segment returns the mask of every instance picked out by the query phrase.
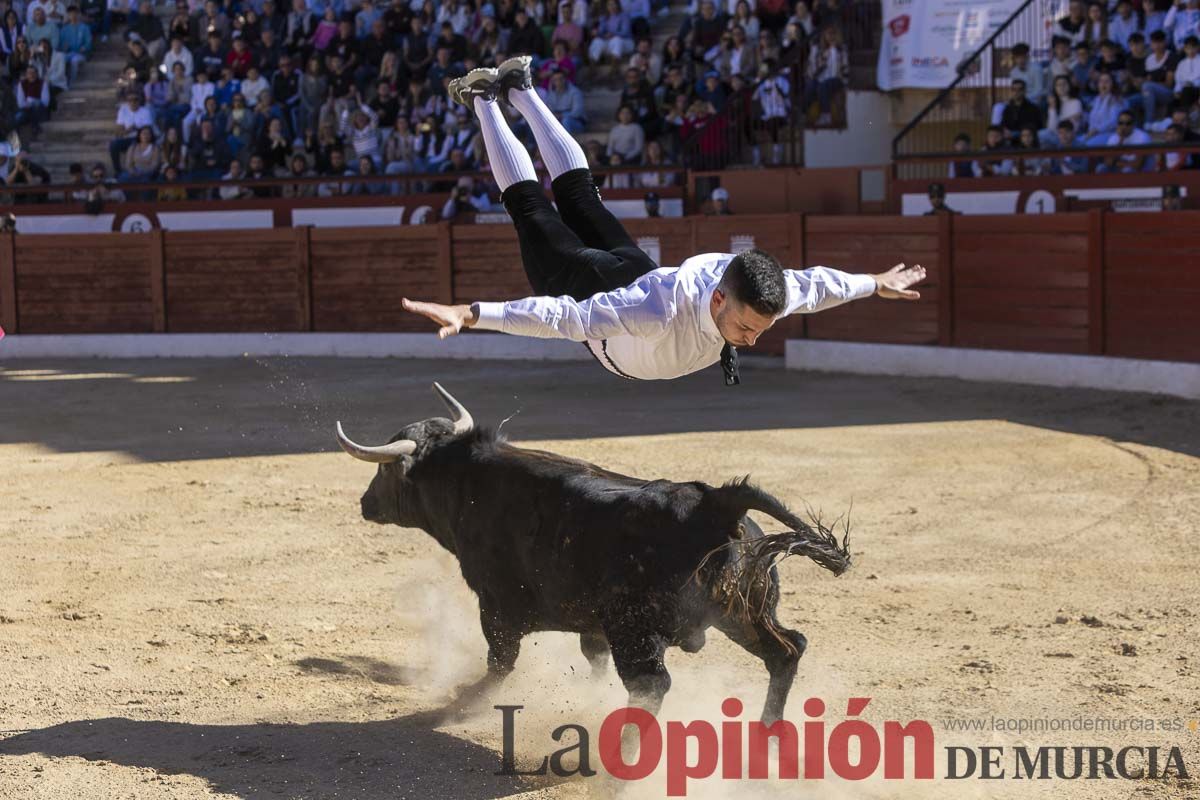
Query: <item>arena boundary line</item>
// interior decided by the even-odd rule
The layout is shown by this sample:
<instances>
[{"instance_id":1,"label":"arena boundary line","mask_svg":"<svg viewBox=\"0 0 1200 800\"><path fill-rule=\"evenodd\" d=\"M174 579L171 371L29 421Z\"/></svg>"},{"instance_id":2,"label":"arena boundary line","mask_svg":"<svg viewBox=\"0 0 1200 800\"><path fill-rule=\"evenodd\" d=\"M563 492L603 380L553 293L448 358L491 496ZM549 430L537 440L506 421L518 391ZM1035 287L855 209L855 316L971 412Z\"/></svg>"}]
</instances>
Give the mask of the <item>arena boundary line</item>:
<instances>
[{"instance_id":1,"label":"arena boundary line","mask_svg":"<svg viewBox=\"0 0 1200 800\"><path fill-rule=\"evenodd\" d=\"M806 340L787 340L784 367L794 370L813 370L859 374L913 377L944 377L970 380L1164 394L1200 400L1200 364L1084 355L1051 354L979 349Z\"/></svg>"},{"instance_id":2,"label":"arena boundary line","mask_svg":"<svg viewBox=\"0 0 1200 800\"><path fill-rule=\"evenodd\" d=\"M244 333L182 334L116 334L10 335L0 342L0 363L12 359L41 358L161 358L269 356L378 358L583 361L592 358L586 349L575 342L523 338L495 335L472 335L440 340L433 334L401 333Z\"/></svg>"}]
</instances>

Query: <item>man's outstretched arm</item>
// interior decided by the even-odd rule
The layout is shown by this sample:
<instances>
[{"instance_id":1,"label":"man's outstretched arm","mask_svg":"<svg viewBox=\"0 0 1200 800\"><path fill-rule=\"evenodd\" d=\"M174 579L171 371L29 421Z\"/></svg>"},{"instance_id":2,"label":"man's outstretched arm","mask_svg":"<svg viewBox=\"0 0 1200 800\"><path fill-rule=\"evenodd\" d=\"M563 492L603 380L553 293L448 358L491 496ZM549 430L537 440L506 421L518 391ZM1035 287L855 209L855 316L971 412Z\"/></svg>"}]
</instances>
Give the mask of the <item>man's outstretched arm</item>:
<instances>
[{"instance_id":1,"label":"man's outstretched arm","mask_svg":"<svg viewBox=\"0 0 1200 800\"><path fill-rule=\"evenodd\" d=\"M544 338L560 338L578 341L606 339L618 335L651 336L665 328L677 312L669 292L653 291L644 278L632 286L577 301L569 297L533 297L501 303L480 302L469 305L447 305L403 299L402 306L405 310L425 316L437 324L439 338L446 338L469 328L498 331L514 335Z\"/></svg>"},{"instance_id":2,"label":"man's outstretched arm","mask_svg":"<svg viewBox=\"0 0 1200 800\"><path fill-rule=\"evenodd\" d=\"M823 311L853 300L871 296L875 294L887 299L917 300L921 294L910 288L926 279L926 272L919 264L909 268L903 262L882 274L854 274L824 267L815 267L801 271L784 270L789 292L788 305L785 315Z\"/></svg>"}]
</instances>

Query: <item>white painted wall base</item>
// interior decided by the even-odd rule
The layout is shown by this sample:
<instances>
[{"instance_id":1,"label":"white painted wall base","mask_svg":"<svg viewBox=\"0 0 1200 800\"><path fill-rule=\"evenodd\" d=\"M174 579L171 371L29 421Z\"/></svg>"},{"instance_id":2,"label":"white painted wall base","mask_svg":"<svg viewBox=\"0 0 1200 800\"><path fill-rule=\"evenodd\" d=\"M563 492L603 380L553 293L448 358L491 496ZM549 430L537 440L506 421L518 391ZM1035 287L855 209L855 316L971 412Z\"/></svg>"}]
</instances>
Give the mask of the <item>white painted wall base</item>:
<instances>
[{"instance_id":1,"label":"white painted wall base","mask_svg":"<svg viewBox=\"0 0 1200 800\"><path fill-rule=\"evenodd\" d=\"M1200 400L1200 364L1094 356L1047 354L975 349L797 340L786 342L785 368L874 375L948 377L976 381L990 381L1156 393Z\"/></svg>"},{"instance_id":2,"label":"white painted wall base","mask_svg":"<svg viewBox=\"0 0 1200 800\"><path fill-rule=\"evenodd\" d=\"M25 358L146 358L266 356L467 359L587 360L592 358L583 345L569 341L533 339L499 335L464 334L441 341L433 334L398 333L386 334L352 333L291 333L269 334L231 333L227 334L99 334L77 335L10 335L0 340L0 361Z\"/></svg>"}]
</instances>

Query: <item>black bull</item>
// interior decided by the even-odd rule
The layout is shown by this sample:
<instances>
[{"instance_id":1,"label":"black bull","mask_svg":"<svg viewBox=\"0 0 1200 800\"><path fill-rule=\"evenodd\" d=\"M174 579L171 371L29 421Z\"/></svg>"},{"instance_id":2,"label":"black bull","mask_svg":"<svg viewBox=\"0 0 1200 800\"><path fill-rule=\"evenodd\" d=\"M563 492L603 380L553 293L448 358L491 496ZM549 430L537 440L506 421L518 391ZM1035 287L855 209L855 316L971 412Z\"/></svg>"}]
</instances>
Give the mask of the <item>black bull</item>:
<instances>
[{"instance_id":1,"label":"black bull","mask_svg":"<svg viewBox=\"0 0 1200 800\"><path fill-rule=\"evenodd\" d=\"M478 598L483 632L488 644L488 674L478 689L507 675L514 668L523 636L536 631L571 631L581 635L581 649L594 667L603 667L608 650L633 703L656 713L672 681L664 664L665 648L676 645L692 653L704 645L706 628L713 626L764 662L771 678L762 719L769 723L780 719L807 639L777 622L779 583L775 561L790 554L806 555L838 575L851 565L847 545L818 523L815 529L791 514L781 502L742 479L717 488L698 482L647 481L620 475L582 461L514 446L476 427L469 412L435 383L454 419L434 418L406 426L389 444L370 448L353 443L338 426L339 443L351 455L380 465L360 504L365 520L422 529L458 558L465 581ZM759 510L787 526L788 532L766 535L745 514Z\"/></svg>"}]
</instances>

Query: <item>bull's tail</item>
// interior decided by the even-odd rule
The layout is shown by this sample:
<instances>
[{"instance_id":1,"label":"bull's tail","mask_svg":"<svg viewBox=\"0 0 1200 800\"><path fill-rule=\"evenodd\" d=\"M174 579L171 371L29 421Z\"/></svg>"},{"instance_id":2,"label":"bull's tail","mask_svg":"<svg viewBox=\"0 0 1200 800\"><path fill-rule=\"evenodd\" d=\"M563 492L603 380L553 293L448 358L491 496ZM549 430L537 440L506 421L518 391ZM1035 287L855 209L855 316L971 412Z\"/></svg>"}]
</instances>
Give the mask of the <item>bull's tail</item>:
<instances>
[{"instance_id":1,"label":"bull's tail","mask_svg":"<svg viewBox=\"0 0 1200 800\"><path fill-rule=\"evenodd\" d=\"M740 530L739 522L748 511L759 511L777 520L789 529L781 533L763 535L759 538L735 538L723 547L738 553L737 557L750 562L766 562L768 567L779 560L794 555L806 556L836 575L842 575L851 565L851 557L848 549L849 523L847 518L843 526L844 532L840 542L831 527L826 526L819 516L810 513L810 522L806 522L795 515L779 500L750 482L748 477L731 481L713 492L718 515L730 530Z\"/></svg>"},{"instance_id":2,"label":"bull's tail","mask_svg":"<svg viewBox=\"0 0 1200 800\"><path fill-rule=\"evenodd\" d=\"M794 648L775 618L774 608L778 601L778 581L774 568L779 561L794 555L806 556L835 575L842 575L852 564L848 547L849 529L848 517L843 524L844 533L840 541L831 527L825 525L818 515L810 514L811 522L806 522L795 515L779 500L744 479L732 481L710 493L708 510L725 530L731 531L730 540L709 552L692 575L699 582L707 586L713 600L721 602L726 612L763 627L790 650ZM760 511L781 523L789 529L775 534L747 535L744 519L748 511Z\"/></svg>"}]
</instances>

